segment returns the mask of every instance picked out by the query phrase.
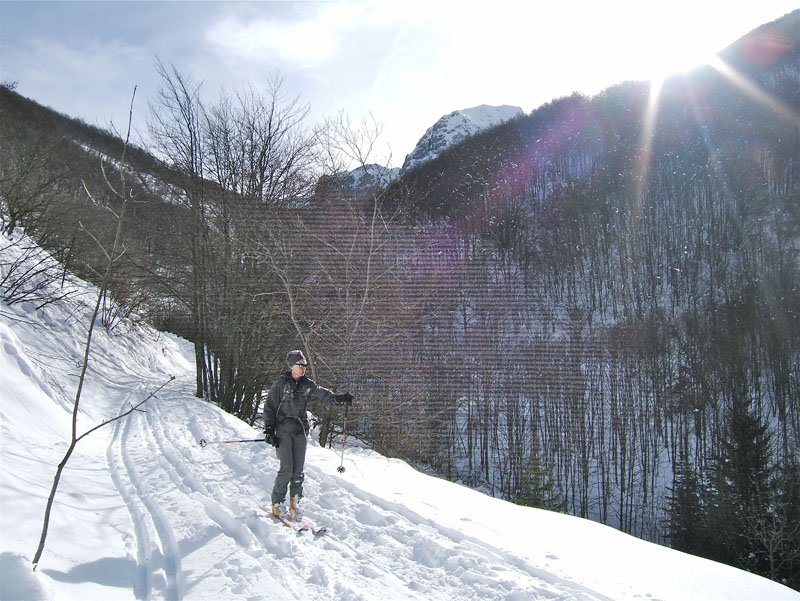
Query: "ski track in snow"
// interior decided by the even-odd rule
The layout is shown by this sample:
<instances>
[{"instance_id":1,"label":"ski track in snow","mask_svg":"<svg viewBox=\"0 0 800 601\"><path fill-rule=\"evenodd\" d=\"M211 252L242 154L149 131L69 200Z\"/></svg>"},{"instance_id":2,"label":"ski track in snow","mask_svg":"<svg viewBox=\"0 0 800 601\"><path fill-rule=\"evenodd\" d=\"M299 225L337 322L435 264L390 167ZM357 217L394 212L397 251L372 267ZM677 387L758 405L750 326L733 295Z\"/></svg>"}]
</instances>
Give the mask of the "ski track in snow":
<instances>
[{"instance_id":1,"label":"ski track in snow","mask_svg":"<svg viewBox=\"0 0 800 601\"><path fill-rule=\"evenodd\" d=\"M312 464L306 463L306 511L315 522L328 527L328 533L316 538L309 533L295 533L274 522L256 507L267 502L278 463L271 448L260 443L214 444L201 448L198 443L204 432L223 431L232 438L253 437L251 432L240 432L218 409L202 401L186 402L191 395L187 384L180 400L170 400L171 395L151 399L143 408L117 422L107 454L112 477L129 511L135 535L136 581L133 588L137 599L209 599L226 589L232 597L257 589L265 600L294 598L314 601L335 598L347 601L398 600L544 600L607 601L604 596L541 570L518 557L449 528L434 524L400 505L376 497ZM388 566L391 572L381 571L371 566Z\"/></svg>"},{"instance_id":2,"label":"ski track in snow","mask_svg":"<svg viewBox=\"0 0 800 601\"><path fill-rule=\"evenodd\" d=\"M122 456L120 432L124 426L124 422L116 421L113 436L106 453L110 474L130 514L134 532L136 559L136 568L134 586L134 594L137 599L149 599L152 577L149 566L148 557L148 551L151 545L149 532L145 525L145 513L134 489Z\"/></svg>"},{"instance_id":3,"label":"ski track in snow","mask_svg":"<svg viewBox=\"0 0 800 601\"><path fill-rule=\"evenodd\" d=\"M157 591L161 591L164 599L174 601L182 599L182 581L181 558L169 521L160 503L159 484L160 476L153 468L153 463L136 456L141 449L155 457L146 429L142 427L141 415L136 412L118 421L107 454L112 477L128 507L135 530L137 567L134 586L137 598L149 599ZM123 412L129 405L127 398L120 411Z\"/></svg>"}]
</instances>

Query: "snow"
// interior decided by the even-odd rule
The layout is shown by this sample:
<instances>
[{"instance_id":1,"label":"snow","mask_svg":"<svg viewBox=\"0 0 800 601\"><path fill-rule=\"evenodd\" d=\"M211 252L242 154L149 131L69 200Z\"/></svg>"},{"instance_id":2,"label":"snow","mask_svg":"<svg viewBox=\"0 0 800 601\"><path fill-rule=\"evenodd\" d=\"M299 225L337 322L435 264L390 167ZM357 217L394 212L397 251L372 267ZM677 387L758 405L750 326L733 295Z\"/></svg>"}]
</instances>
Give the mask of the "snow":
<instances>
[{"instance_id":1,"label":"snow","mask_svg":"<svg viewBox=\"0 0 800 601\"><path fill-rule=\"evenodd\" d=\"M465 139L482 131L499 125L513 118L525 114L521 108L507 105L497 106L481 105L476 107L454 111L442 117L426 131L413 150L406 158L400 172L402 173L420 164L438 157L445 149Z\"/></svg>"},{"instance_id":2,"label":"snow","mask_svg":"<svg viewBox=\"0 0 800 601\"><path fill-rule=\"evenodd\" d=\"M376 164L366 164L349 171L346 175L352 179L351 188L358 190L368 190L374 186L385 188L398 178L400 172L400 168L389 168Z\"/></svg>"},{"instance_id":3,"label":"snow","mask_svg":"<svg viewBox=\"0 0 800 601\"><path fill-rule=\"evenodd\" d=\"M4 600L290 600L563 600L762 601L799 600L798 593L769 580L630 537L603 525L560 514L517 506L418 472L400 460L384 457L366 448L346 447L343 473L338 473L342 449L325 449L310 441L306 470L306 513L330 530L325 536L297 535L256 509L267 500L278 464L272 449L261 443L222 444L214 441L255 438L261 433L193 395L192 348L187 342L127 320L110 332L96 328L88 378L81 402L79 433L130 408L175 375L175 379L139 410L81 440L64 473L53 508L45 552L36 573L31 570L49 489L70 437L72 404L94 289L75 280L76 295L69 301L38 308L32 303L0 304L1 439L0 456L0 598ZM14 249L0 238L0 270Z\"/></svg>"}]
</instances>

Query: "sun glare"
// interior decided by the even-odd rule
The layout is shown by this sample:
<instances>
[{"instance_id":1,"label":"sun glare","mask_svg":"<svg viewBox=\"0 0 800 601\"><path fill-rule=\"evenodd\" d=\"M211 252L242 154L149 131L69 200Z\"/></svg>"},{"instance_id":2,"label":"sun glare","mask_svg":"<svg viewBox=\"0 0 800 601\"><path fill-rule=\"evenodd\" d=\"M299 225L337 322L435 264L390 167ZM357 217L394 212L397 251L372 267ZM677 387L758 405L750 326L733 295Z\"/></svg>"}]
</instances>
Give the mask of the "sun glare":
<instances>
[{"instance_id":1,"label":"sun glare","mask_svg":"<svg viewBox=\"0 0 800 601\"><path fill-rule=\"evenodd\" d=\"M637 187L636 194L637 201L641 200L644 190L652 149L652 141L658 115L661 91L665 81L668 77L688 72L695 68L705 64L713 64L716 59L715 53L708 49L708 41L698 40L688 36L682 41L672 40L668 43L654 43L646 50L642 50L639 60L642 78L649 81L650 86L648 103L645 115L640 143Z\"/></svg>"},{"instance_id":2,"label":"sun glare","mask_svg":"<svg viewBox=\"0 0 800 601\"><path fill-rule=\"evenodd\" d=\"M788 123L792 124L796 127L800 127L800 115L794 110L776 98L770 95L764 90L736 71L717 57L711 62L711 66L718 71L741 90L753 99L761 104L770 108L775 111Z\"/></svg>"},{"instance_id":3,"label":"sun glare","mask_svg":"<svg viewBox=\"0 0 800 601\"><path fill-rule=\"evenodd\" d=\"M622 36L618 44L627 44L624 58L636 72L632 79L660 81L671 75L687 72L710 61L713 56L733 41L728 33L721 29L708 29L707 22L716 11L693 0L677 0L669 4L657 5L642 3L627 6L625 21L627 25L626 35Z\"/></svg>"},{"instance_id":4,"label":"sun glare","mask_svg":"<svg viewBox=\"0 0 800 601\"><path fill-rule=\"evenodd\" d=\"M688 72L697 67L711 63L715 57L715 51L707 49L706 44L691 44L687 42L677 43L672 46L661 48L654 48L652 52L648 54L650 60L646 67L646 79L660 87L663 80L672 75Z\"/></svg>"},{"instance_id":5,"label":"sun glare","mask_svg":"<svg viewBox=\"0 0 800 601\"><path fill-rule=\"evenodd\" d=\"M800 116L795 109L786 105L727 64L715 53L709 53L697 45L692 51L689 46L685 45L662 57L657 54L650 58L650 81L649 100L645 115L640 143L638 173L641 187L637 189L636 199L640 200L644 191L643 187L649 166L653 135L658 117L660 94L666 78L675 74L685 73L704 64L714 69L753 100L771 109L796 130L800 125ZM779 30L765 29L758 37L751 37L744 46L744 52L751 61L768 62L774 60L781 50L785 50L791 42L786 40Z\"/></svg>"}]
</instances>

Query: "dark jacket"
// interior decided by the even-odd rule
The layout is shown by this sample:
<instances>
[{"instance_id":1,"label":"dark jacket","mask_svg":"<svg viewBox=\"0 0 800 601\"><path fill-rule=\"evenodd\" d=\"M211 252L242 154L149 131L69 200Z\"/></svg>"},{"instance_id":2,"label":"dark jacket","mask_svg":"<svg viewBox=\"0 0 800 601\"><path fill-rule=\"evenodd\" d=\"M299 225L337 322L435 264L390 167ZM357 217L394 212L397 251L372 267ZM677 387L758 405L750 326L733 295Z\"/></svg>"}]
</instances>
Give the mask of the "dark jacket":
<instances>
[{"instance_id":1,"label":"dark jacket","mask_svg":"<svg viewBox=\"0 0 800 601\"><path fill-rule=\"evenodd\" d=\"M306 412L308 401L319 401L327 403L336 403L335 394L327 389L317 385L314 381L304 375L298 381L291 377L291 371L286 371L272 386L267 396L263 412L264 426L275 426L275 432L278 437L291 436L308 433L309 427Z\"/></svg>"}]
</instances>

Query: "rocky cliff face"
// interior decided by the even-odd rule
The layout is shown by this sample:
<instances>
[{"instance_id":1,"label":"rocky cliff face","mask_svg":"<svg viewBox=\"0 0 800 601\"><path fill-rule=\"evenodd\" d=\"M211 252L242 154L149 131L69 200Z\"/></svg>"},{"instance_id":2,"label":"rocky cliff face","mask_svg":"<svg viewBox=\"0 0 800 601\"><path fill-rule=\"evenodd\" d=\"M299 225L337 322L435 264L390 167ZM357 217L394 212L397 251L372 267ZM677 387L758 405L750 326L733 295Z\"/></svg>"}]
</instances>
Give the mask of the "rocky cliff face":
<instances>
[{"instance_id":1,"label":"rocky cliff face","mask_svg":"<svg viewBox=\"0 0 800 601\"><path fill-rule=\"evenodd\" d=\"M410 169L419 164L437 157L446 148L461 141L466 138L486 129L498 125L524 113L521 108L506 105L496 106L481 105L477 107L455 111L439 119L432 127L428 129L412 152L406 156L401 172Z\"/></svg>"}]
</instances>

